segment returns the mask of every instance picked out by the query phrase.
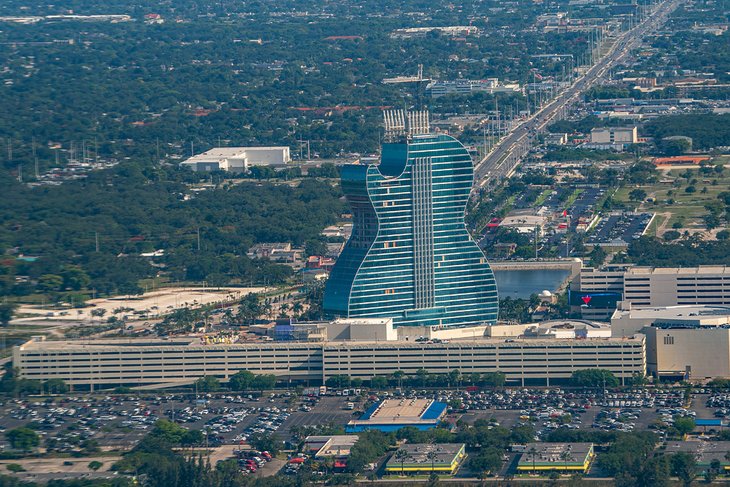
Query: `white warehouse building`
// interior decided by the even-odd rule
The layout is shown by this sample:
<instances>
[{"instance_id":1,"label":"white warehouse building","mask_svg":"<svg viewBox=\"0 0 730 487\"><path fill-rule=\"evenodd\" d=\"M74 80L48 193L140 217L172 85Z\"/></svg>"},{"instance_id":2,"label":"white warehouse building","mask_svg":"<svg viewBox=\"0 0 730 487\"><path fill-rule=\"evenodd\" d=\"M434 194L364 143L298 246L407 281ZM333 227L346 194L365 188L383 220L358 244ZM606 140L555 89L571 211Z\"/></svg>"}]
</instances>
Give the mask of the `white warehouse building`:
<instances>
[{"instance_id":1,"label":"white warehouse building","mask_svg":"<svg viewBox=\"0 0 730 487\"><path fill-rule=\"evenodd\" d=\"M194 171L213 171L218 170L234 172L243 172L249 170L253 166L283 166L291 161L289 146L277 146L275 147L224 147L214 148L192 157L180 163L181 167L188 167Z\"/></svg>"}]
</instances>

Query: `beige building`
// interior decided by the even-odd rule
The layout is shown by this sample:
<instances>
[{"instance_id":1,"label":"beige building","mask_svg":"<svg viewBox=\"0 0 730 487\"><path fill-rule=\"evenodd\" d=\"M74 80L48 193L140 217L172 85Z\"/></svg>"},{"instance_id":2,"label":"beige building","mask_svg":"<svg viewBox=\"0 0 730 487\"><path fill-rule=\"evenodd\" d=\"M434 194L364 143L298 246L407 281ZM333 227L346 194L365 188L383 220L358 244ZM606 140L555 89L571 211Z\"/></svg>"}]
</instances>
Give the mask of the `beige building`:
<instances>
[{"instance_id":1,"label":"beige building","mask_svg":"<svg viewBox=\"0 0 730 487\"><path fill-rule=\"evenodd\" d=\"M590 368L606 368L623 380L646 370L644 337L585 339L561 339L547 336L538 338L480 338L423 342L396 340L389 341L245 342L222 344L205 344L199 338L159 339L108 339L65 341L46 341L41 338L35 338L13 349L13 363L23 378L43 380L58 378L72 385L96 386L129 385L173 385L188 384L203 376L210 375L225 380L240 370L248 370L256 374L273 374L283 379L319 383L336 374L366 379L381 375L385 377L399 370L411 375L424 368L432 373L447 373L455 369L465 373L502 371L509 383L524 385L548 385L552 382L567 380L575 370Z\"/></svg>"},{"instance_id":2,"label":"beige building","mask_svg":"<svg viewBox=\"0 0 730 487\"><path fill-rule=\"evenodd\" d=\"M646 308L637 308L622 302L620 306L613 314L611 318L611 328L613 337L621 337L632 336L637 333L643 333L643 329L652 325L677 328L719 327L730 326L730 306L679 306Z\"/></svg>"},{"instance_id":3,"label":"beige building","mask_svg":"<svg viewBox=\"0 0 730 487\"><path fill-rule=\"evenodd\" d=\"M679 380L698 380L711 379L717 377L730 377L730 328L725 327L667 328L651 326L645 329L647 350L647 365L648 373L660 378L671 378Z\"/></svg>"},{"instance_id":4,"label":"beige building","mask_svg":"<svg viewBox=\"0 0 730 487\"><path fill-rule=\"evenodd\" d=\"M595 128L591 130L590 139L592 144L633 144L638 142L638 135L637 126L631 127L615 127Z\"/></svg>"},{"instance_id":5,"label":"beige building","mask_svg":"<svg viewBox=\"0 0 730 487\"><path fill-rule=\"evenodd\" d=\"M633 267L628 269L624 276L624 300L630 302L635 306L711 305L730 305L730 268L723 266L702 266L686 268L667 268Z\"/></svg>"},{"instance_id":6,"label":"beige building","mask_svg":"<svg viewBox=\"0 0 730 487\"><path fill-rule=\"evenodd\" d=\"M599 293L619 293L623 302L635 307L704 306L715 306L730 305L730 268L725 266L673 267L669 268L634 266L630 264L607 266L599 269L588 267L582 268L578 277L570 289L584 294ZM612 309L590 306L586 306L581 309L582 316L587 319L599 319L612 313Z\"/></svg>"},{"instance_id":7,"label":"beige building","mask_svg":"<svg viewBox=\"0 0 730 487\"><path fill-rule=\"evenodd\" d=\"M638 332L646 335L647 372L660 378L702 380L717 377L730 377L730 306L675 306L662 308L630 308L617 310L612 317L611 324L614 336L630 336Z\"/></svg>"}]
</instances>

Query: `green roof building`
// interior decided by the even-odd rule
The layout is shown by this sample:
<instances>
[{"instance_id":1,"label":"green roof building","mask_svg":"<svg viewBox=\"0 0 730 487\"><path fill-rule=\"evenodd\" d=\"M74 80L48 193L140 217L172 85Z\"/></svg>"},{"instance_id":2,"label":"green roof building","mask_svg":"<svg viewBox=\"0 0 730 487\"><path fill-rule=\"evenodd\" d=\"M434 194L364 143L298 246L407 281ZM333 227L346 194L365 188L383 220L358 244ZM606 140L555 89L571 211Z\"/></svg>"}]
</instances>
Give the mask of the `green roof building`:
<instances>
[{"instance_id":1,"label":"green roof building","mask_svg":"<svg viewBox=\"0 0 730 487\"><path fill-rule=\"evenodd\" d=\"M587 473L594 456L593 443L529 443L520 457L517 467L517 472L562 471Z\"/></svg>"}]
</instances>

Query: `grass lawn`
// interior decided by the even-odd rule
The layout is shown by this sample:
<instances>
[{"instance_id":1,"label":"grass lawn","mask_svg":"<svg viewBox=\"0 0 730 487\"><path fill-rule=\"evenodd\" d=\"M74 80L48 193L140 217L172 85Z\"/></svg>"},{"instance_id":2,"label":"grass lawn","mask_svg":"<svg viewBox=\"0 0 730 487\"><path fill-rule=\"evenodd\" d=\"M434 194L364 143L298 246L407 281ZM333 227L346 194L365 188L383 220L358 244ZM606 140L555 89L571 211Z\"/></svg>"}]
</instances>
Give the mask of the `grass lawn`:
<instances>
[{"instance_id":1,"label":"grass lawn","mask_svg":"<svg viewBox=\"0 0 730 487\"><path fill-rule=\"evenodd\" d=\"M533 206L540 206L545 202L552 192L554 190L550 189L545 189L538 197L535 201L535 202Z\"/></svg>"},{"instance_id":2,"label":"grass lawn","mask_svg":"<svg viewBox=\"0 0 730 487\"><path fill-rule=\"evenodd\" d=\"M647 192L647 198L654 198L654 203L646 202L642 203L641 209L660 213L667 212L672 214L668 224L668 229L675 223L681 223L685 227L691 225L704 228L704 223L702 219L708 212L704 205L717 200L717 196L722 192L730 190L730 171L726 170L722 175L713 174L708 176L700 174L698 169L690 170L693 174L692 178L698 180L694 185L695 192L687 192L688 182L682 175L688 170L685 169L674 169L663 172L661 179L671 179L679 182L674 184L656 182L648 185L623 187L616 191L614 199L623 203L632 208L636 203L629 200L629 192L634 189L640 188Z\"/></svg>"}]
</instances>

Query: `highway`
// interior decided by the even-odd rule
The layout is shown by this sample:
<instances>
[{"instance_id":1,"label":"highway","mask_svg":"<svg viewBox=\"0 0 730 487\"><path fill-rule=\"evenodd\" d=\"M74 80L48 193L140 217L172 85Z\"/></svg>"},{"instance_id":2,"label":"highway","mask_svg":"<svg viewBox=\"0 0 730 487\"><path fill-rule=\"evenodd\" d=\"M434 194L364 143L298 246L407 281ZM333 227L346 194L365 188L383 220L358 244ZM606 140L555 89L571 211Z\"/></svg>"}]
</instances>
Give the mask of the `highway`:
<instances>
[{"instance_id":1,"label":"highway","mask_svg":"<svg viewBox=\"0 0 730 487\"><path fill-rule=\"evenodd\" d=\"M664 24L681 0L666 0L656 6L652 14L648 15L646 19L618 37L605 55L599 58L595 64L550 102L532 115L500 140L493 150L475 165L475 180L479 188L491 181L510 176L522 156L527 153L532 144L532 139L549 124L562 112L570 106L586 91L605 78L612 68L618 64L631 50L637 47L646 35Z\"/></svg>"}]
</instances>

